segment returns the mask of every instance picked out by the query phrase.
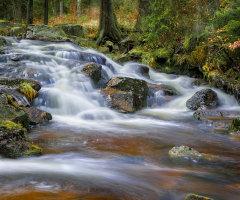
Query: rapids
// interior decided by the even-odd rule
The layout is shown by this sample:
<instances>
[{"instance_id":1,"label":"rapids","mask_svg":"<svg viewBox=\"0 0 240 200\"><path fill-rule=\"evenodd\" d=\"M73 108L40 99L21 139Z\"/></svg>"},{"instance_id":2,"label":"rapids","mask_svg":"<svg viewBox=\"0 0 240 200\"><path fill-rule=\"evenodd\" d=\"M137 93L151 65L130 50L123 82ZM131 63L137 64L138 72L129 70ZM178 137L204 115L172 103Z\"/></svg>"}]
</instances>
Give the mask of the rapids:
<instances>
[{"instance_id":1,"label":"rapids","mask_svg":"<svg viewBox=\"0 0 240 200\"><path fill-rule=\"evenodd\" d=\"M15 62L10 57L16 54L19 58L19 63L28 68L36 69L40 72L34 75L35 79L41 82L43 86L38 97L34 102L34 106L49 112L54 116L50 125L33 127L29 134L30 140L42 147L45 155L40 157L23 158L14 160L0 158L0 189L1 199L83 199L138 199L181 200L189 193L197 193L216 199L235 200L240 199L240 140L234 140L225 135L217 134L211 126L195 120L192 116L193 112L186 108L186 101L196 92L206 87L198 87L190 85L193 79L186 76L169 75L157 72L152 69L149 70L150 79L132 70L131 66L137 63L127 63L121 66L102 54L90 49L84 49L70 43L54 43L29 40L18 41L12 38L5 37L11 45L6 51L7 57L0 61L10 65ZM76 69L82 66L80 61L87 61L99 63L103 66L102 75L106 81L115 76L131 77L144 80L150 83L170 85L178 94L177 98L161 107L155 108L147 108L134 114L122 114L106 107L106 103L99 90L95 89L90 79L82 73L76 73ZM209 161L186 158L169 158L168 151L174 146L187 145L201 152L226 158L221 161ZM218 95L222 109L240 110L240 106L234 97L226 94L217 89L213 89ZM155 95L163 95L159 93Z\"/></svg>"}]
</instances>

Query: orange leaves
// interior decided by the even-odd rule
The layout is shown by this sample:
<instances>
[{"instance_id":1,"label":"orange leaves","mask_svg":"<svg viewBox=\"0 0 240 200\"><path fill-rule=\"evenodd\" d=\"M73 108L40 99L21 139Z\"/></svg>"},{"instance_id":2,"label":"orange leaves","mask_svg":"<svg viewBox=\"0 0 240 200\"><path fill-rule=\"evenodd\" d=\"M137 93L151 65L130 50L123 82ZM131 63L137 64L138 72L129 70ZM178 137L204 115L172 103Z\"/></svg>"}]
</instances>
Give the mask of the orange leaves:
<instances>
[{"instance_id":1,"label":"orange leaves","mask_svg":"<svg viewBox=\"0 0 240 200\"><path fill-rule=\"evenodd\" d=\"M235 49L239 48L240 46L240 39L237 40L239 41L236 41L232 44L229 45L230 49L234 50Z\"/></svg>"}]
</instances>

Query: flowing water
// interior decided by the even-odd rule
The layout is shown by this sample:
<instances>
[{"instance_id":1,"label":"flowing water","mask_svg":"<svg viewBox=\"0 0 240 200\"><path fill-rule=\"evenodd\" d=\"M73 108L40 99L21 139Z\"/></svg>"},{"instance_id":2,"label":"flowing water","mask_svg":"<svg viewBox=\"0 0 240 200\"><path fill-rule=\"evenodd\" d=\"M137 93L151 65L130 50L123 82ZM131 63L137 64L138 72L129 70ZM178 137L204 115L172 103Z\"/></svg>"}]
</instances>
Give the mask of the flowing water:
<instances>
[{"instance_id":1,"label":"flowing water","mask_svg":"<svg viewBox=\"0 0 240 200\"><path fill-rule=\"evenodd\" d=\"M17 61L11 61L11 57L17 56L19 60L16 69L23 66L27 69L36 70L34 75L35 79L41 81L43 86L38 97L33 104L37 107L53 114L53 120L49 125L33 127L29 134L30 140L43 148L44 155L40 157L23 158L15 160L7 159L0 159L0 189L1 199L33 200L40 199L116 199L182 200L188 193L197 193L217 199L235 200L240 199L240 140L233 139L225 135L217 134L210 125L194 120L192 116L193 112L187 109L186 102L194 93L206 87L198 87L190 85L193 80L189 77L163 74L150 69L150 79L132 70L132 66L137 63L128 63L123 66L119 65L103 55L93 50L80 48L70 43L49 43L37 41L25 40L17 41L11 38L6 39L13 45L6 50L8 54L1 62L12 66ZM106 107L106 103L99 90L94 88L90 79L79 70L83 65L83 61L90 61L102 64L105 81L116 76L130 77L144 80L150 83L170 85L178 94L177 98L169 103L157 108L147 108L134 114L122 114ZM173 146L186 145L199 151L224 158L220 161L213 161L185 158L170 158L167 153ZM222 109L233 110L239 110L239 106L235 98L214 88L220 100ZM26 78L30 75L25 73ZM159 93L155 95L163 95Z\"/></svg>"}]
</instances>

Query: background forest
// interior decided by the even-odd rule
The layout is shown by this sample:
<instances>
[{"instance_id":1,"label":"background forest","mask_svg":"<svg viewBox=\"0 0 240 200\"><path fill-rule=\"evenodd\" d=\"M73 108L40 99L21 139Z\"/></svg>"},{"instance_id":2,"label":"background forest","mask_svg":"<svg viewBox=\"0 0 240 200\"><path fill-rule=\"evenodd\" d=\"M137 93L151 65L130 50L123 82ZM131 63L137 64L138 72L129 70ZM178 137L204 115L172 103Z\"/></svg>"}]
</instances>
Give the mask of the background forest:
<instances>
[{"instance_id":1,"label":"background forest","mask_svg":"<svg viewBox=\"0 0 240 200\"><path fill-rule=\"evenodd\" d=\"M60 0L48 0L48 26L67 23L79 24L89 29L87 37L95 42L99 37L100 32L99 29L100 13L103 12L104 2L111 2L114 10L114 20L116 15L117 24L120 27L121 37L111 41L120 45L121 40L127 37L131 40L131 48L124 49L111 54L113 58L132 55L139 57L142 62L156 69L169 73L175 73L186 74L190 72L190 76L202 76L213 80L218 76L233 77L237 80L240 79L239 73L240 59L240 0L162 0L158 1L154 0L125 0L121 1L115 0ZM0 6L0 19L8 21L12 23L28 24L27 15L30 0L2 0ZM33 24L44 24L44 8L46 1L33 0ZM111 37L97 42L98 46L103 46L106 40L111 40Z\"/></svg>"}]
</instances>

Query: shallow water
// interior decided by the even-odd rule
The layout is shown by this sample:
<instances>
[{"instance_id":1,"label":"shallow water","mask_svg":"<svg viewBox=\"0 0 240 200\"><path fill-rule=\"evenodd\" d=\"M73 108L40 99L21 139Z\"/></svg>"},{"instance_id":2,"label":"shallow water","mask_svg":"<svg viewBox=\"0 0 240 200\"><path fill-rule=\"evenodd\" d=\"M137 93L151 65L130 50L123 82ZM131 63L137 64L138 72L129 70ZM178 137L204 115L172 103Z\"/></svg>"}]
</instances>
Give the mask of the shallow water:
<instances>
[{"instance_id":1,"label":"shallow water","mask_svg":"<svg viewBox=\"0 0 240 200\"><path fill-rule=\"evenodd\" d=\"M30 140L43 148L44 156L31 158L23 158L15 160L5 159L0 159L0 189L1 199L125 199L140 199L181 200L189 193L196 193L217 199L235 200L240 198L240 141L215 132L212 126L194 120L192 116L193 112L187 109L186 102L194 93L206 87L199 87L191 86L192 79L188 77L163 74L150 69L150 78L146 78L132 71L131 65L135 63L128 63L124 66L120 66L96 51L83 49L69 43L50 43L27 40L16 41L11 38L6 38L13 44L8 50L8 54L18 54L25 55L18 61L28 67L41 71L35 75L36 80L40 80L43 85L39 97L34 101L36 106L53 114L53 120L49 125L34 127L29 134ZM151 83L168 85L175 89L179 95L176 99L161 107L152 109L147 108L134 114L121 114L106 107L106 103L99 91L94 88L89 78L83 74L75 71L83 65L75 58L103 63L102 57L107 60L103 68L104 76L106 80L116 76L126 76L145 80ZM187 158L169 158L168 151L174 146L187 145L201 152L221 157L220 161L199 160ZM214 88L217 93L223 109L231 109L236 110L240 108L235 98ZM95 56L80 56L75 51ZM10 58L5 63L14 63Z\"/></svg>"}]
</instances>

